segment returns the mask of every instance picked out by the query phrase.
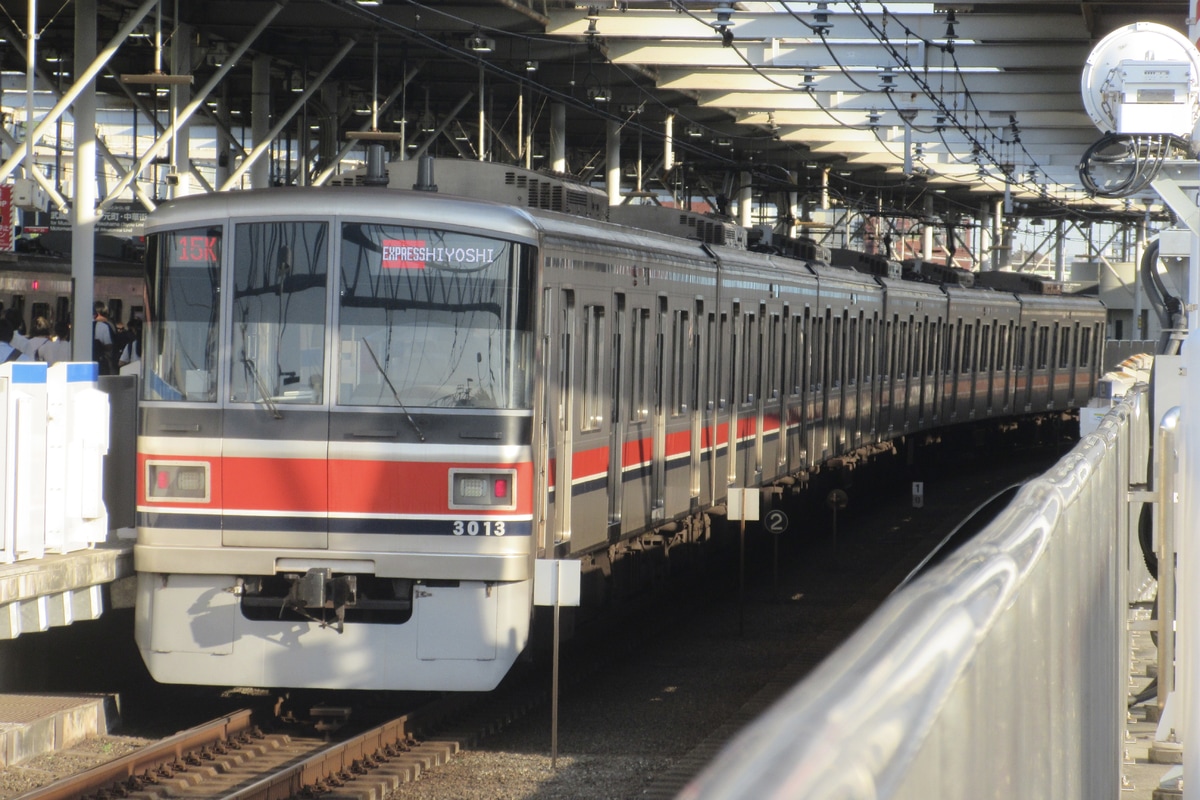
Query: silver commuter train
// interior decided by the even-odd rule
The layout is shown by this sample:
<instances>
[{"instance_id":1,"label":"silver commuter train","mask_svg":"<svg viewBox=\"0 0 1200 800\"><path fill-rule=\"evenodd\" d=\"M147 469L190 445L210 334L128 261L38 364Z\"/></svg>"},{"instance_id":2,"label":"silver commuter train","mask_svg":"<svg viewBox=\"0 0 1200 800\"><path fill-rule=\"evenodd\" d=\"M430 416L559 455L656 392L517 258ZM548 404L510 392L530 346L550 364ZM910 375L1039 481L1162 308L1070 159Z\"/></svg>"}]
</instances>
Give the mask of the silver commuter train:
<instances>
[{"instance_id":1,"label":"silver commuter train","mask_svg":"<svg viewBox=\"0 0 1200 800\"><path fill-rule=\"evenodd\" d=\"M161 682L250 686L414 690L488 690L500 682L530 639L535 558L575 558L602 574L627 550L706 538L730 487L768 486L801 478L827 461L883 447L899 437L974 420L1063 411L1090 398L1100 371L1105 311L1095 300L985 292L906 282L540 209L563 198L545 177L502 165L473 165L522 188L512 205L396 188L277 189L189 198L164 204L147 223L149 320L144 346L138 444L137 644L152 675Z\"/></svg>"}]
</instances>

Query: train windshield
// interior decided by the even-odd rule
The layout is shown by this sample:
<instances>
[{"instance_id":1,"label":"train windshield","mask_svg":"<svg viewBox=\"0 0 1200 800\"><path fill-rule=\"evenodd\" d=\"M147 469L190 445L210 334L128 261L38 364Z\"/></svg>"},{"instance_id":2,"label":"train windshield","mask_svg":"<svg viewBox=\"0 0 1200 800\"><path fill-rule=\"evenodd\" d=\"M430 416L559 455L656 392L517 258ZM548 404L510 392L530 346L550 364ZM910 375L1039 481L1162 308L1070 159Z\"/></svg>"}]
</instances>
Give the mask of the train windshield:
<instances>
[{"instance_id":1,"label":"train windshield","mask_svg":"<svg viewBox=\"0 0 1200 800\"><path fill-rule=\"evenodd\" d=\"M527 409L531 407L532 344L528 308L528 258L522 245L481 236L387 224L347 222L342 225L337 401L346 405Z\"/></svg>"}]
</instances>

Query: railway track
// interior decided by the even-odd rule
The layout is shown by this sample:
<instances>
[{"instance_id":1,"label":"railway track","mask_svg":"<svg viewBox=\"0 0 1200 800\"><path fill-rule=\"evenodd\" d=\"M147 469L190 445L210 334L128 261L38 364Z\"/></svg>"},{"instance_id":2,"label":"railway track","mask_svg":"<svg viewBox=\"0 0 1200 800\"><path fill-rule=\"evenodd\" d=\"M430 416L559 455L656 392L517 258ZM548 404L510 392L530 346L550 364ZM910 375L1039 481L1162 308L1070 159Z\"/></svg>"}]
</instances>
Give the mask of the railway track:
<instances>
[{"instance_id":1,"label":"railway track","mask_svg":"<svg viewBox=\"0 0 1200 800\"><path fill-rule=\"evenodd\" d=\"M128 755L20 795L20 800L76 800L88 798L136 797L140 798L201 797L253 800L311 796L336 797L338 790L352 783L355 796L369 790L377 797L433 766L443 763L458 749L457 741L417 741L410 732L415 718L439 712L437 702L416 715L405 715L332 743L321 735L299 736L289 733L265 733L253 722L253 712L245 708L167 738Z\"/></svg>"}]
</instances>

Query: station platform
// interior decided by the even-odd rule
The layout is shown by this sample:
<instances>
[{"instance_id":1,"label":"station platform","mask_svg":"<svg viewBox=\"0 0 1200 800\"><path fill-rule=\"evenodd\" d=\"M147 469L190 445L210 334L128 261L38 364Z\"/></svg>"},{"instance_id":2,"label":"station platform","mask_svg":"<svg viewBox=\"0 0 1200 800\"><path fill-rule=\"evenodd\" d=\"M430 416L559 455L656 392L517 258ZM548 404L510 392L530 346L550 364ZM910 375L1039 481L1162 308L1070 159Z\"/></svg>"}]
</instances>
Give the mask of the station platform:
<instances>
[{"instance_id":1,"label":"station platform","mask_svg":"<svg viewBox=\"0 0 1200 800\"><path fill-rule=\"evenodd\" d=\"M1170 773L1182 762L1182 744L1171 741L1169 732L1166 741L1157 741L1160 711L1157 698L1151 698L1130 709L1126 718L1123 754L1121 800L1170 800L1182 797L1182 783ZM1151 611L1148 604L1134 604L1130 610L1130 673L1127 696L1132 700L1155 680L1158 669L1158 652L1151 633Z\"/></svg>"},{"instance_id":2,"label":"station platform","mask_svg":"<svg viewBox=\"0 0 1200 800\"><path fill-rule=\"evenodd\" d=\"M105 609L103 598L106 586L133 575L132 541L120 540L65 554L48 554L41 558L20 561L0 566L0 640L13 639L23 634L45 631L52 627L69 625L77 621L97 619Z\"/></svg>"},{"instance_id":3,"label":"station platform","mask_svg":"<svg viewBox=\"0 0 1200 800\"><path fill-rule=\"evenodd\" d=\"M0 694L0 768L16 765L36 756L53 751L67 749L86 739L105 734L118 722L116 697L111 695L75 694Z\"/></svg>"}]
</instances>

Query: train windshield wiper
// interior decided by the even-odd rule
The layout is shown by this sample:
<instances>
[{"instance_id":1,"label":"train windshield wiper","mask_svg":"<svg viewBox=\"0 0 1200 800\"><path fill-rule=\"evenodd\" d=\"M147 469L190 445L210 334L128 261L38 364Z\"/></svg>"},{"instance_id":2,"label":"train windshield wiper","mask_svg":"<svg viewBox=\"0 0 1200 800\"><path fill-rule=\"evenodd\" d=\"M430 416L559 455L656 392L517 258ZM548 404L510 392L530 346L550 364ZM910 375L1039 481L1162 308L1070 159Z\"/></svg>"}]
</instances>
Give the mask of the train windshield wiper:
<instances>
[{"instance_id":1,"label":"train windshield wiper","mask_svg":"<svg viewBox=\"0 0 1200 800\"><path fill-rule=\"evenodd\" d=\"M397 404L403 413L408 422L416 433L420 442L425 442L425 437L422 430L413 418L402 401L397 390L394 386L366 338L360 340L365 347L392 394Z\"/></svg>"},{"instance_id":2,"label":"train windshield wiper","mask_svg":"<svg viewBox=\"0 0 1200 800\"><path fill-rule=\"evenodd\" d=\"M259 399L268 409L275 419L282 419L282 415L269 394L254 361L248 357L243 353L241 360L244 366L248 369L252 376L259 393Z\"/></svg>"}]
</instances>

